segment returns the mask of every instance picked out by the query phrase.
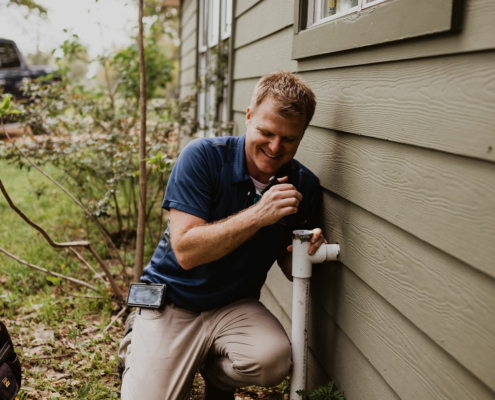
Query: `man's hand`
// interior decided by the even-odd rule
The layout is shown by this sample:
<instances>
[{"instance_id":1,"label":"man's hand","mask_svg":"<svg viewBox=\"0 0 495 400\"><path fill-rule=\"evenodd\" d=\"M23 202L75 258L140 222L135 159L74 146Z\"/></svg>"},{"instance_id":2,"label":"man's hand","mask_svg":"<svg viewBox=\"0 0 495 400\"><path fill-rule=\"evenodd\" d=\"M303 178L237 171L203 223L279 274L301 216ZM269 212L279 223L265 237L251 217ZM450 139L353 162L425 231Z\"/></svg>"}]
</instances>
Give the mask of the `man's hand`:
<instances>
[{"instance_id":1,"label":"man's hand","mask_svg":"<svg viewBox=\"0 0 495 400\"><path fill-rule=\"evenodd\" d=\"M318 249L322 244L328 244L327 240L324 237L320 228L316 228L311 231L313 234L311 241L311 245L308 250L308 255L313 255ZM292 250L293 246L291 245L286 249L290 252L292 252Z\"/></svg>"},{"instance_id":2,"label":"man's hand","mask_svg":"<svg viewBox=\"0 0 495 400\"><path fill-rule=\"evenodd\" d=\"M261 225L264 226L272 225L284 217L293 214L297 213L299 204L302 200L302 196L292 184L286 184L288 177L284 177L279 179L280 184L274 186L264 193L261 199L253 210L257 215Z\"/></svg>"},{"instance_id":3,"label":"man's hand","mask_svg":"<svg viewBox=\"0 0 495 400\"><path fill-rule=\"evenodd\" d=\"M172 247L179 263L184 269L189 270L199 265L217 260L231 252L249 239L261 228L275 223L285 216L296 213L302 196L293 185L284 183L289 179L285 177L279 180L280 184L274 186L265 193L257 204L237 214L218 222L208 223L200 218L172 208L170 214L170 227Z\"/></svg>"}]
</instances>

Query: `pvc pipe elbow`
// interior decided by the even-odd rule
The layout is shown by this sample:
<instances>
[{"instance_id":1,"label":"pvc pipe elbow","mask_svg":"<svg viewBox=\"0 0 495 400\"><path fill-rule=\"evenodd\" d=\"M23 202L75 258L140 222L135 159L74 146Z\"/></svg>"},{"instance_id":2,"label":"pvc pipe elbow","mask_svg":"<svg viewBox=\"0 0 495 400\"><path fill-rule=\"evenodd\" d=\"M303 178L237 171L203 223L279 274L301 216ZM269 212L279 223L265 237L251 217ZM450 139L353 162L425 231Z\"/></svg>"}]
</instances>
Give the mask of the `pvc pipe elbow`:
<instances>
[{"instance_id":1,"label":"pvc pipe elbow","mask_svg":"<svg viewBox=\"0 0 495 400\"><path fill-rule=\"evenodd\" d=\"M327 244L321 245L313 255L309 255L308 250L311 245L312 231L300 230L298 231L294 231L293 249L292 276L299 278L308 278L312 276L312 264L319 263L326 261L334 261L338 260L340 253L340 246L337 244Z\"/></svg>"}]
</instances>

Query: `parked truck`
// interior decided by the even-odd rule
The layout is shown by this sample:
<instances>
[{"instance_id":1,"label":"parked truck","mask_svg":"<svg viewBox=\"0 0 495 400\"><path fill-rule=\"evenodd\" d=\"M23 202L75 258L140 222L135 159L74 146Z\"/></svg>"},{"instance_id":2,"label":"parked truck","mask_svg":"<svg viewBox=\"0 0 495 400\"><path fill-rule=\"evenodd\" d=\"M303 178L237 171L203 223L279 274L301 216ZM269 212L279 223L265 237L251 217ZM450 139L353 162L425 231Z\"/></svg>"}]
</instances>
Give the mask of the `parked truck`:
<instances>
[{"instance_id":1,"label":"parked truck","mask_svg":"<svg viewBox=\"0 0 495 400\"><path fill-rule=\"evenodd\" d=\"M47 65L33 66L27 66L23 58L14 41L4 39L0 39L0 93L10 93L17 99L23 99L22 87L27 80L31 79L35 79L41 76L52 74L56 72L56 67Z\"/></svg>"}]
</instances>

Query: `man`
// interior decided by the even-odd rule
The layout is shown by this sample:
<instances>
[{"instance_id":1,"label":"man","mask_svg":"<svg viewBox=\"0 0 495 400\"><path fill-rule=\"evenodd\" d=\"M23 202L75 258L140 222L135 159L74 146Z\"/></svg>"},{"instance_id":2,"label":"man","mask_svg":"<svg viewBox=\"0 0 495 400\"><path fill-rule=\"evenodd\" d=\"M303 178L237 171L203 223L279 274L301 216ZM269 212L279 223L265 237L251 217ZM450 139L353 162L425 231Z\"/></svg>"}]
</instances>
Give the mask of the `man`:
<instances>
[{"instance_id":1,"label":"man","mask_svg":"<svg viewBox=\"0 0 495 400\"><path fill-rule=\"evenodd\" d=\"M122 389L122 399L172 400L188 398L195 373L199 367L206 383L205 400L234 399L235 388L251 385L276 386L288 375L291 364L290 342L280 323L258 300L269 269L276 260L288 278L292 277L291 236L294 229L315 228L319 202L319 181L312 173L293 158L314 113L316 102L310 87L296 75L284 71L262 76L256 87L246 115L247 133L242 137L205 138L193 141L184 149L172 171L163 204L170 212L169 226L140 280L167 284L167 305L161 310L142 309L138 312L132 331L121 343L118 357L126 361ZM308 252L313 253L325 241L320 229L314 229L313 243ZM281 184L270 186L268 180L274 175Z\"/></svg>"}]
</instances>

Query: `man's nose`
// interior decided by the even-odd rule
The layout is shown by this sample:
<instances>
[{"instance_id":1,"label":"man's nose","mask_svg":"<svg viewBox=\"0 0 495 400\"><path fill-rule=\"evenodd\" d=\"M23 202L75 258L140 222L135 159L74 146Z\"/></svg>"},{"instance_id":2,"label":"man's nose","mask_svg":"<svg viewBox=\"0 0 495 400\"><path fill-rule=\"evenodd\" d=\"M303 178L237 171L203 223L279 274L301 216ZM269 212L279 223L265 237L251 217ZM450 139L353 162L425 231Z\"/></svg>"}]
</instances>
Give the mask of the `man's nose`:
<instances>
[{"instance_id":1,"label":"man's nose","mask_svg":"<svg viewBox=\"0 0 495 400\"><path fill-rule=\"evenodd\" d=\"M281 145L281 139L276 137L270 141L269 148L273 156L274 155L278 155L279 151L280 153Z\"/></svg>"}]
</instances>

